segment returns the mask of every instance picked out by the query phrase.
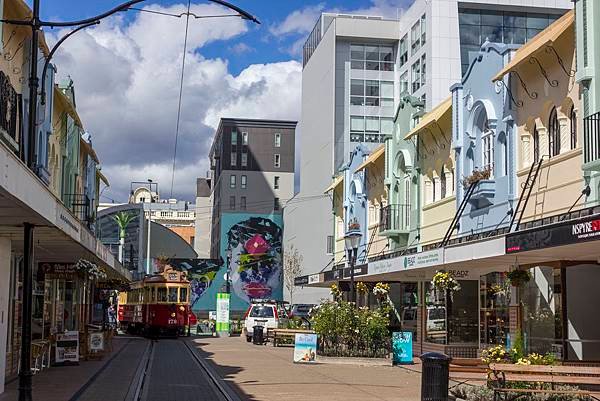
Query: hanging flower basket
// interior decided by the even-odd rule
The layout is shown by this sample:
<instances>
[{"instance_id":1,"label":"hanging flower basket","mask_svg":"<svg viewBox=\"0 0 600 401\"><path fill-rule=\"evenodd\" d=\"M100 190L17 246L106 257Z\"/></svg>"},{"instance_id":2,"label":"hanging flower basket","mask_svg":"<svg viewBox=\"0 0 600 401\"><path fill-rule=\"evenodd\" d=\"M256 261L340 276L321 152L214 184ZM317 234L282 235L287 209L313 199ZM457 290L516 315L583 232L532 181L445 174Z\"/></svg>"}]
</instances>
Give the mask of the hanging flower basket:
<instances>
[{"instance_id":1,"label":"hanging flower basket","mask_svg":"<svg viewBox=\"0 0 600 401\"><path fill-rule=\"evenodd\" d=\"M369 293L369 289L367 285L363 282L358 282L356 286L356 289L359 294L365 294Z\"/></svg>"},{"instance_id":2,"label":"hanging flower basket","mask_svg":"<svg viewBox=\"0 0 600 401\"><path fill-rule=\"evenodd\" d=\"M523 270L517 269L511 271L507 273L507 277L513 287L519 287L527 283L531 280L531 275L528 270Z\"/></svg>"},{"instance_id":3,"label":"hanging flower basket","mask_svg":"<svg viewBox=\"0 0 600 401\"><path fill-rule=\"evenodd\" d=\"M460 285L457 281L452 274L444 271L437 271L433 277L431 283L434 288L438 291L446 292L451 295L455 292L460 290Z\"/></svg>"},{"instance_id":4,"label":"hanging flower basket","mask_svg":"<svg viewBox=\"0 0 600 401\"><path fill-rule=\"evenodd\" d=\"M375 285L375 286L373 290L373 293L376 297L381 298L385 298L389 294L390 288L389 284L380 282Z\"/></svg>"},{"instance_id":5,"label":"hanging flower basket","mask_svg":"<svg viewBox=\"0 0 600 401\"><path fill-rule=\"evenodd\" d=\"M96 281L101 279L105 279L107 276L106 272L100 267L96 264L83 258L78 260L78 261L75 265L76 270L82 275L86 275L92 280Z\"/></svg>"}]
</instances>

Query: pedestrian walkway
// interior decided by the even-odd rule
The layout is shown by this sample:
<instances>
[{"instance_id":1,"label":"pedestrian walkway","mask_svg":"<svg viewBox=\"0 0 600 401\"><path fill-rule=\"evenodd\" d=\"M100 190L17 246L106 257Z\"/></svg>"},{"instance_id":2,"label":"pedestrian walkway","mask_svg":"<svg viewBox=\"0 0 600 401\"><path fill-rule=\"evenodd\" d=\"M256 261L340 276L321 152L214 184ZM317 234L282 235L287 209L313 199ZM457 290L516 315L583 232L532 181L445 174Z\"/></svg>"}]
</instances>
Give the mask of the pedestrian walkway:
<instances>
[{"instance_id":1,"label":"pedestrian walkway","mask_svg":"<svg viewBox=\"0 0 600 401\"><path fill-rule=\"evenodd\" d=\"M415 401L420 400L420 373L400 367L384 366L370 366L332 363L311 365L293 364L293 347L272 347L271 345L259 346L248 343L241 337L223 337L221 338L203 338L193 340L199 352L206 360L211 369L227 383L238 395L241 399L251 401L258 400L263 401L326 400L337 401L392 400Z\"/></svg>"},{"instance_id":2,"label":"pedestrian walkway","mask_svg":"<svg viewBox=\"0 0 600 401\"><path fill-rule=\"evenodd\" d=\"M131 370L135 371L147 342L145 339L116 337L113 340L113 351L100 360L81 361L78 366L51 367L33 376L33 400L38 401L84 401L103 400L117 401L124 398L118 398L119 394L123 393L127 379L131 377ZM4 394L0 395L0 401L16 401L18 397L18 379L14 379L7 384Z\"/></svg>"}]
</instances>

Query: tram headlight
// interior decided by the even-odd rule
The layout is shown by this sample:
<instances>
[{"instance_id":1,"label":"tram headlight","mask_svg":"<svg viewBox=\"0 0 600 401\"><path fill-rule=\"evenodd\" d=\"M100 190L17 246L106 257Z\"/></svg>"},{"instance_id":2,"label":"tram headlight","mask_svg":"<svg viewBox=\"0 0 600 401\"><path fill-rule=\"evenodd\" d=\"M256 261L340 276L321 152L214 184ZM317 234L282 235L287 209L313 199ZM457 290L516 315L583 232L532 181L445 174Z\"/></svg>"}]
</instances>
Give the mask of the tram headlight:
<instances>
[{"instance_id":1,"label":"tram headlight","mask_svg":"<svg viewBox=\"0 0 600 401\"><path fill-rule=\"evenodd\" d=\"M181 307L180 305L179 310L183 312L185 309L182 305Z\"/></svg>"},{"instance_id":2,"label":"tram headlight","mask_svg":"<svg viewBox=\"0 0 600 401\"><path fill-rule=\"evenodd\" d=\"M176 317L176 313L171 313L171 317Z\"/></svg>"}]
</instances>

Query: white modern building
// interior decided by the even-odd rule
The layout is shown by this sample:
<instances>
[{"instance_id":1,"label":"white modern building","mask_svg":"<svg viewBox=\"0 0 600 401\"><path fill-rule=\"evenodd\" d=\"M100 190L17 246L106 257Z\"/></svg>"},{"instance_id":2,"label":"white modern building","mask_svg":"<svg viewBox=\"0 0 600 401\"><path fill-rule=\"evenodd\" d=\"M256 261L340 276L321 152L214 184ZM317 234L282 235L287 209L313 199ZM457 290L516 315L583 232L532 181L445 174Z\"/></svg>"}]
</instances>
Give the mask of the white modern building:
<instances>
[{"instance_id":1,"label":"white modern building","mask_svg":"<svg viewBox=\"0 0 600 401\"><path fill-rule=\"evenodd\" d=\"M302 107L299 144L300 188L293 201L285 207L284 217L286 226L285 244L294 244L304 258L304 274L316 273L342 261L333 259L333 217L331 213L331 200L323 193L341 168L347 163L352 150L359 142L372 150L392 133L393 119L400 95L407 93L422 99L427 111L450 96L449 87L460 80L472 54L487 40L522 45L573 6L570 0L497 0L483 1L463 0L416 0L399 20L331 13L323 13L306 41L303 51ZM306 288L298 291L297 302L314 302L327 295L326 291Z\"/></svg>"}]
</instances>

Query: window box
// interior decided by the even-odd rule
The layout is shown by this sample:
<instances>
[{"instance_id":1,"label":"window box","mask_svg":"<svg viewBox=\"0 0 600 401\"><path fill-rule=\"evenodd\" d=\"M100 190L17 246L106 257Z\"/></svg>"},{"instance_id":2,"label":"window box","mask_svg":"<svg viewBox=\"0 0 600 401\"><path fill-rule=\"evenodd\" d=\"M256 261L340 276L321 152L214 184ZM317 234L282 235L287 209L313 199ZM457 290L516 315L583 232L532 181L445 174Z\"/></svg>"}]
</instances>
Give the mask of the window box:
<instances>
[{"instance_id":1,"label":"window box","mask_svg":"<svg viewBox=\"0 0 600 401\"><path fill-rule=\"evenodd\" d=\"M495 180L491 179L481 179L478 183L473 192L469 200L470 203L476 208L481 208L486 207L493 204L493 199L495 195Z\"/></svg>"}]
</instances>

